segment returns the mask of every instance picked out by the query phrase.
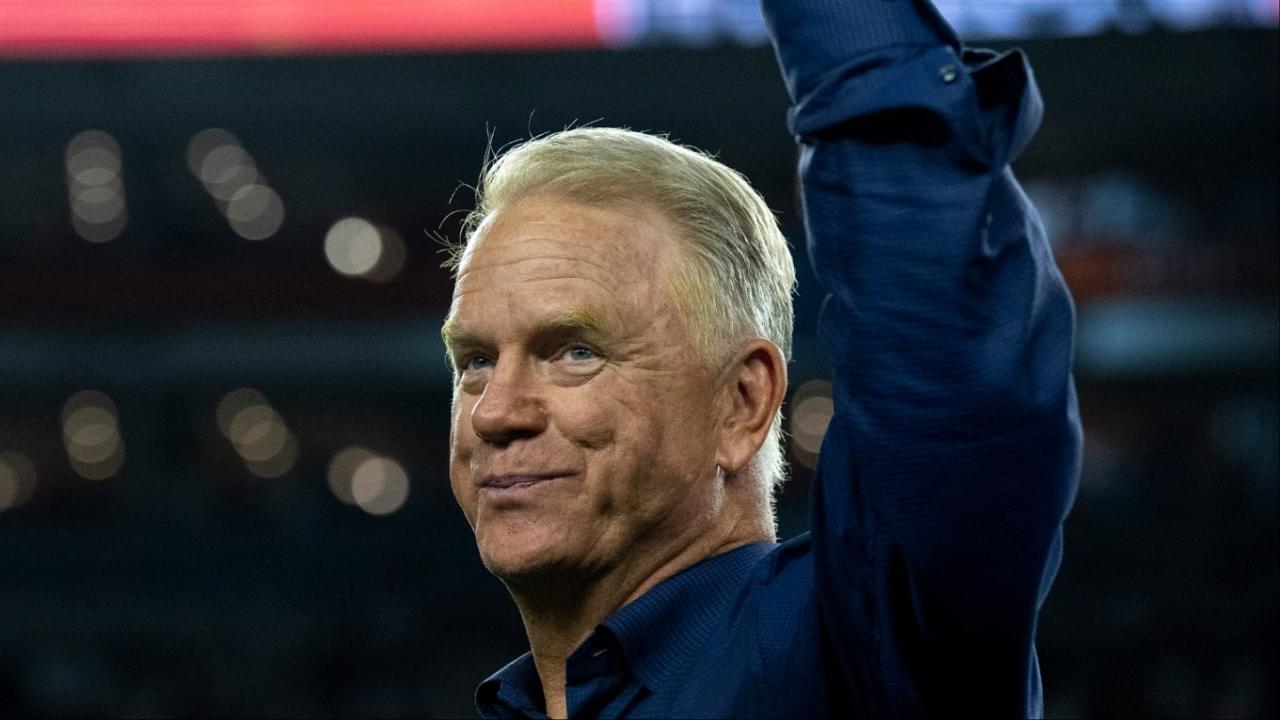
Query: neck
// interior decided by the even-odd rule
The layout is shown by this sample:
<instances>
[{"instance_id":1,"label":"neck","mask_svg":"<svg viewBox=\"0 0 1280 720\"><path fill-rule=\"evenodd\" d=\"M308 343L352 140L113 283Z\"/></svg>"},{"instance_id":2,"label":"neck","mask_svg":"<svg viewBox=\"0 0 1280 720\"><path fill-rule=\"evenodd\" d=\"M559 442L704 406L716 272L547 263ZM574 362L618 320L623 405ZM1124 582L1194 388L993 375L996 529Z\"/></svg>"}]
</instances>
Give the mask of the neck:
<instances>
[{"instance_id":1,"label":"neck","mask_svg":"<svg viewBox=\"0 0 1280 720\"><path fill-rule=\"evenodd\" d=\"M566 661L571 654L612 613L643 595L658 584L702 560L754 542L773 541L774 535L771 521L743 517L736 522L695 537L657 547L637 546L626 560L605 573L586 578L556 577L540 581L508 586L522 617L530 643L531 653L542 685L547 714L553 718L567 718L565 698ZM648 563L637 563L634 558L648 558Z\"/></svg>"}]
</instances>

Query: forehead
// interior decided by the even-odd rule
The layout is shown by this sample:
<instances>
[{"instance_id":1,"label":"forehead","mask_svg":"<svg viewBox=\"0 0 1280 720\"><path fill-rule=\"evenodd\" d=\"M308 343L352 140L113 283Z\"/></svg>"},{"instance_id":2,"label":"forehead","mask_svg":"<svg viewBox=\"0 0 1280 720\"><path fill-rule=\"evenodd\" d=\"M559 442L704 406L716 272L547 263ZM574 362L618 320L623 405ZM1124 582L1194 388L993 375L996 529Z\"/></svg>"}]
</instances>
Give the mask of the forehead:
<instances>
[{"instance_id":1,"label":"forehead","mask_svg":"<svg viewBox=\"0 0 1280 720\"><path fill-rule=\"evenodd\" d=\"M678 251L674 228L658 211L639 205L596 207L550 197L534 197L502 209L490 217L475 234L459 268L450 315L452 321L495 312L528 313L543 309L560 312L567 307L587 306L614 312L637 309L637 305L654 309L654 290L665 283L666 275Z\"/></svg>"}]
</instances>

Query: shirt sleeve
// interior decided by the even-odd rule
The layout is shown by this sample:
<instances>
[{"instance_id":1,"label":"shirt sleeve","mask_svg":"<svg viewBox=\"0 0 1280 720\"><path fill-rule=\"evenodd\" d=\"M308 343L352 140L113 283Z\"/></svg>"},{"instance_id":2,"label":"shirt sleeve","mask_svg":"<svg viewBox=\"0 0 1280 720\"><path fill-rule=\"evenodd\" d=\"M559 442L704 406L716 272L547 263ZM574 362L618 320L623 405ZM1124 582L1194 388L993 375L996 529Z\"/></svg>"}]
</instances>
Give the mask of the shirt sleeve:
<instances>
[{"instance_id":1,"label":"shirt sleeve","mask_svg":"<svg viewBox=\"0 0 1280 720\"><path fill-rule=\"evenodd\" d=\"M1043 708L1034 642L1037 614L1060 561L1062 523L1076 490L1081 438L1071 366L1074 310L1037 216L1008 167L1036 130L1043 106L1024 55L966 51L928 0L764 0L765 15L793 105L787 121L798 140L808 251L817 275L828 291L818 328L833 357L835 413L821 452L812 508L815 586L826 636L826 671L852 704L872 716L969 715L1038 716Z\"/></svg>"}]
</instances>

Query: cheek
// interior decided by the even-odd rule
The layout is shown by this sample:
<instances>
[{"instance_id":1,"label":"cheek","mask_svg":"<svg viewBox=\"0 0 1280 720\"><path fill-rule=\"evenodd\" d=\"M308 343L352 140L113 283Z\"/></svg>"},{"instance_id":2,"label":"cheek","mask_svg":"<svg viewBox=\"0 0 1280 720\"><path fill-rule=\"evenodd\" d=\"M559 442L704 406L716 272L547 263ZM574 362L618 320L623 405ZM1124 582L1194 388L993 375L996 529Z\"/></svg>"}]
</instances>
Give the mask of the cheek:
<instances>
[{"instance_id":1,"label":"cheek","mask_svg":"<svg viewBox=\"0 0 1280 720\"><path fill-rule=\"evenodd\" d=\"M455 398L453 404L453 414L451 422L449 441L450 450L449 475L452 492L468 521L474 529L476 511L477 491L470 477L470 461L474 436L470 429L469 415L469 407Z\"/></svg>"},{"instance_id":2,"label":"cheek","mask_svg":"<svg viewBox=\"0 0 1280 720\"><path fill-rule=\"evenodd\" d=\"M606 450L613 447L620 436L625 438L628 419L628 409L607 389L593 388L588 384L562 397L548 414L560 435L576 447L588 451Z\"/></svg>"},{"instance_id":3,"label":"cheek","mask_svg":"<svg viewBox=\"0 0 1280 720\"><path fill-rule=\"evenodd\" d=\"M705 444L707 430L702 422L690 423L703 417L689 413L683 405L688 402L684 389L665 388L656 383L641 385L632 384L596 390L580 399L565 411L563 428L566 436L578 446L593 452L588 456L594 471L606 485L606 494L616 502L631 506L646 506L656 501L677 479L694 469L689 463L696 455L687 446Z\"/></svg>"},{"instance_id":4,"label":"cheek","mask_svg":"<svg viewBox=\"0 0 1280 720\"><path fill-rule=\"evenodd\" d=\"M451 487L456 501L463 512L464 516L474 531L476 526L477 504L476 490L467 477L461 475L455 471L450 474Z\"/></svg>"},{"instance_id":5,"label":"cheek","mask_svg":"<svg viewBox=\"0 0 1280 720\"><path fill-rule=\"evenodd\" d=\"M455 463L460 456L469 456L471 452L470 447L476 437L471 429L470 417L474 399L455 391L451 405L451 422L449 436L449 442L451 463Z\"/></svg>"},{"instance_id":6,"label":"cheek","mask_svg":"<svg viewBox=\"0 0 1280 720\"><path fill-rule=\"evenodd\" d=\"M714 411L703 387L688 382L674 381L647 402L649 424L645 441L656 456L655 461L671 476L664 478L664 489L682 493L715 465L715 434Z\"/></svg>"}]
</instances>

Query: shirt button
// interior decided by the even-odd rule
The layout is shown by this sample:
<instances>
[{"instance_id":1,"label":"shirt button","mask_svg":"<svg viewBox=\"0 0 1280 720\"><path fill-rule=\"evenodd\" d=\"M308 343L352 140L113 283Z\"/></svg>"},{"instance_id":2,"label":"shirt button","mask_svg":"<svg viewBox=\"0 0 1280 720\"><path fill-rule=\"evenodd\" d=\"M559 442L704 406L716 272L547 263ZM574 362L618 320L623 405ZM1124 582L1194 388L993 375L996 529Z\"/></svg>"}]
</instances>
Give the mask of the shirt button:
<instances>
[{"instance_id":1,"label":"shirt button","mask_svg":"<svg viewBox=\"0 0 1280 720\"><path fill-rule=\"evenodd\" d=\"M938 73L941 80L945 83L952 83L958 76L958 72L956 66L953 64L946 64L939 68Z\"/></svg>"}]
</instances>

